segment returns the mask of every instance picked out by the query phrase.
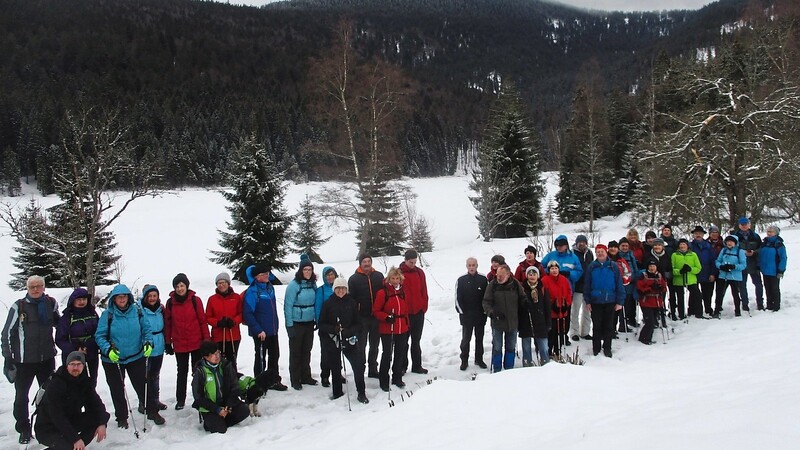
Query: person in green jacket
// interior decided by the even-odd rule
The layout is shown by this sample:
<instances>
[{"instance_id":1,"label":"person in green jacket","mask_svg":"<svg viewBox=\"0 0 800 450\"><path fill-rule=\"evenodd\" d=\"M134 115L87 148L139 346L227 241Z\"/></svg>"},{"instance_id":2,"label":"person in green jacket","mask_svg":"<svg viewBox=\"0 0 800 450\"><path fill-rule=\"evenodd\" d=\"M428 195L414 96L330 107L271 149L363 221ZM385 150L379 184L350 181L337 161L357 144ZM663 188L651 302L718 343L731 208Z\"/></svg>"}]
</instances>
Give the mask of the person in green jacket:
<instances>
[{"instance_id":1,"label":"person in green jacket","mask_svg":"<svg viewBox=\"0 0 800 450\"><path fill-rule=\"evenodd\" d=\"M703 318L702 311L702 295L699 288L697 275L701 272L702 268L700 261L696 253L689 249L689 243L687 239L683 238L678 241L678 250L673 253L671 258L673 274L673 283L676 289L676 298L677 302L670 299L670 313L672 320L676 320L676 306L680 320L685 319L686 315L684 299L685 293L684 287L688 289L689 293L689 312L695 314L697 318Z\"/></svg>"},{"instance_id":2,"label":"person in green jacket","mask_svg":"<svg viewBox=\"0 0 800 450\"><path fill-rule=\"evenodd\" d=\"M249 408L241 399L241 391L236 371L232 364L223 358L216 343L212 341L204 341L201 345L199 351L202 358L195 369L192 382L192 390L195 401L192 406L200 412L205 430L212 433L225 433L229 427L241 422L249 416L250 412Z\"/></svg>"}]
</instances>

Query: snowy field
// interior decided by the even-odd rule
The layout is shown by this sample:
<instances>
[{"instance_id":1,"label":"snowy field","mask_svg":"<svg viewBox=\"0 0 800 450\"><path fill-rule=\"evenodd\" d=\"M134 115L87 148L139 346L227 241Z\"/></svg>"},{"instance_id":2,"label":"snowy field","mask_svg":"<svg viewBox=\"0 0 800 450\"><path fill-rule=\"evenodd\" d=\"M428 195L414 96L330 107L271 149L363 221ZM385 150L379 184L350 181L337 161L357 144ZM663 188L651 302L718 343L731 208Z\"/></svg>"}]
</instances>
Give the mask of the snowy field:
<instances>
[{"instance_id":1,"label":"snowy field","mask_svg":"<svg viewBox=\"0 0 800 450\"><path fill-rule=\"evenodd\" d=\"M431 372L427 375L408 374L405 378L410 396L396 388L390 393L396 404L392 409L375 379L367 379L368 406L353 401L352 412L348 412L346 397L329 401L330 389L308 386L301 391L270 392L260 405L263 418L250 418L224 435L205 434L193 409L174 411L175 359L165 356L160 399L171 407L165 412L166 426L148 425L148 432L137 442L131 430L120 430L111 422L107 441L89 448L194 449L198 448L267 449L341 447L350 449L441 448L491 449L515 443L521 448L747 448L800 449L800 430L795 417L800 408L800 341L797 330L800 283L795 264L800 253L800 231L786 225L781 233L787 244L790 266L782 285L783 301L780 313L754 311L752 317L734 318L731 296L727 296L722 319L674 322L675 334L664 346L659 329L653 336L659 343L644 347L632 335L614 342L614 358L593 357L588 342L578 342L584 367L555 364L490 374L471 365L465 373L459 370L460 325L454 307L454 285L468 256L477 256L484 274L494 253L503 254L513 269L522 258L528 239L500 240L485 244L478 237L476 214L468 199L466 177L408 180L418 195L418 211L429 219L436 251L422 255L430 292L430 306L423 336L423 363ZM165 301L174 274L185 272L198 295L205 300L213 293L215 275L225 269L209 261L210 250L218 249L217 230L226 226L225 200L215 190L187 190L135 201L114 225L122 261L122 281L135 290L147 283L158 285ZM355 270L357 250L353 233L344 229L325 230L333 238L319 251L325 262L348 276ZM0 449L19 448L11 412L14 389L4 378L0 382ZM0 304L3 310L22 294L8 289L14 240L4 235L0 239ZM600 233L591 238L605 242L624 236L628 220L625 216L598 221ZM313 196L327 186L323 183L290 186L286 204L292 212L307 192ZM243 339L238 364L248 373L252 368L252 340ZM288 339L282 330L280 370L288 383ZM582 226L556 224L555 234L567 233L571 244ZM401 262L401 257L376 258L374 265L382 271ZM65 304L70 289L47 289L48 294ZM99 392L109 408L110 396L101 371ZM311 370L318 378L319 344L315 342ZM554 196L556 176L548 176L548 197ZM485 344L489 361L490 329L487 324ZM58 200L52 197L38 199L44 207ZM278 299L281 304L284 287L278 287ZM14 200L24 207L29 197ZM286 283L293 275L277 274ZM133 416L141 430L142 415ZM27 448L42 449L34 440ZM233 288L239 292L245 287L235 282Z\"/></svg>"}]
</instances>

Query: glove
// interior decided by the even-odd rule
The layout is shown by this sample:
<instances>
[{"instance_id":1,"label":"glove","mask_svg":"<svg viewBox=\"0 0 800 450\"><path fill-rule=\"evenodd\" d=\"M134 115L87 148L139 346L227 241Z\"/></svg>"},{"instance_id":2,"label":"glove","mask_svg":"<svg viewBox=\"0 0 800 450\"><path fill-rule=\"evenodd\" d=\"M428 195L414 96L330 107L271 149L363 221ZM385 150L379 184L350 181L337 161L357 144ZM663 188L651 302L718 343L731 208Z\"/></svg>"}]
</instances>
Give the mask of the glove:
<instances>
[{"instance_id":1,"label":"glove","mask_svg":"<svg viewBox=\"0 0 800 450\"><path fill-rule=\"evenodd\" d=\"M165 353L169 355L174 355L175 352L174 351L173 346L169 343L165 343Z\"/></svg>"},{"instance_id":2,"label":"glove","mask_svg":"<svg viewBox=\"0 0 800 450\"><path fill-rule=\"evenodd\" d=\"M495 312L493 315L496 321L501 321L505 319L505 314L501 312Z\"/></svg>"},{"instance_id":3,"label":"glove","mask_svg":"<svg viewBox=\"0 0 800 450\"><path fill-rule=\"evenodd\" d=\"M16 366L13 361L9 359L4 360L3 372L6 377L10 383L14 383L16 379Z\"/></svg>"},{"instance_id":4,"label":"glove","mask_svg":"<svg viewBox=\"0 0 800 450\"><path fill-rule=\"evenodd\" d=\"M287 334L290 339L293 339L295 336L296 335L295 330L293 326L286 328Z\"/></svg>"},{"instance_id":5,"label":"glove","mask_svg":"<svg viewBox=\"0 0 800 450\"><path fill-rule=\"evenodd\" d=\"M394 323L395 319L395 316L392 314L388 314L385 320L388 323Z\"/></svg>"},{"instance_id":6,"label":"glove","mask_svg":"<svg viewBox=\"0 0 800 450\"><path fill-rule=\"evenodd\" d=\"M561 308L561 312L564 313L568 312L571 310L571 306L564 303Z\"/></svg>"},{"instance_id":7,"label":"glove","mask_svg":"<svg viewBox=\"0 0 800 450\"><path fill-rule=\"evenodd\" d=\"M568 270L563 270L559 272L561 273L560 274L564 276L565 278L569 279L570 277L570 271Z\"/></svg>"},{"instance_id":8,"label":"glove","mask_svg":"<svg viewBox=\"0 0 800 450\"><path fill-rule=\"evenodd\" d=\"M334 333L337 334L341 333L343 328L342 328L341 324L337 323L334 328Z\"/></svg>"},{"instance_id":9,"label":"glove","mask_svg":"<svg viewBox=\"0 0 800 450\"><path fill-rule=\"evenodd\" d=\"M731 272L735 267L734 265L730 264L724 264L720 266L720 270L727 272Z\"/></svg>"},{"instance_id":10,"label":"glove","mask_svg":"<svg viewBox=\"0 0 800 450\"><path fill-rule=\"evenodd\" d=\"M143 349L143 353L146 358L149 358L153 350L153 346L148 342L144 344Z\"/></svg>"},{"instance_id":11,"label":"glove","mask_svg":"<svg viewBox=\"0 0 800 450\"><path fill-rule=\"evenodd\" d=\"M680 271L681 274L683 274L687 273L691 271L691 267L687 264L684 264Z\"/></svg>"},{"instance_id":12,"label":"glove","mask_svg":"<svg viewBox=\"0 0 800 450\"><path fill-rule=\"evenodd\" d=\"M655 281L652 281L652 289L658 291L662 290L661 289L661 286L659 282L657 280L653 280Z\"/></svg>"},{"instance_id":13,"label":"glove","mask_svg":"<svg viewBox=\"0 0 800 450\"><path fill-rule=\"evenodd\" d=\"M223 326L228 329L231 329L235 327L235 323L232 318L226 317L223 318L225 322Z\"/></svg>"},{"instance_id":14,"label":"glove","mask_svg":"<svg viewBox=\"0 0 800 450\"><path fill-rule=\"evenodd\" d=\"M108 358L114 363L118 363L119 361L120 354L118 350L113 348L109 351L108 356Z\"/></svg>"}]
</instances>

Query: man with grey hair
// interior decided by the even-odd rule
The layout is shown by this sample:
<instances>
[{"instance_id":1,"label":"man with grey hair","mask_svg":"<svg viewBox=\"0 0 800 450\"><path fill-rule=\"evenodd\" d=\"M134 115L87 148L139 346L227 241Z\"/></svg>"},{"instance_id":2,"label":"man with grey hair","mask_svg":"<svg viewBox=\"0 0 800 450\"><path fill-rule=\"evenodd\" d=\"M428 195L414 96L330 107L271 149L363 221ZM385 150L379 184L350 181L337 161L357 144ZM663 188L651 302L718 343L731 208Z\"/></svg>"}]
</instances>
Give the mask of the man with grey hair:
<instances>
[{"instance_id":1,"label":"man with grey hair","mask_svg":"<svg viewBox=\"0 0 800 450\"><path fill-rule=\"evenodd\" d=\"M29 393L34 377L40 386L53 374L55 367L55 347L53 333L59 319L58 302L44 293L45 285L44 277L33 275L27 279L27 293L25 297L16 301L10 306L8 316L3 329L1 343L4 362L4 373L10 382L14 384L16 392L13 409L16 430L19 434L19 444L27 444L31 440L31 425L29 419Z\"/></svg>"},{"instance_id":2,"label":"man with grey hair","mask_svg":"<svg viewBox=\"0 0 800 450\"><path fill-rule=\"evenodd\" d=\"M487 277L477 271L478 265L477 258L469 257L466 261L467 273L458 279L456 285L456 291L455 308L459 315L459 319L462 326L462 338L460 348L461 368L462 372L468 367L468 363L471 338L474 332L475 340L475 354L474 358L475 364L484 369L487 367L483 359L484 348L483 341L485 326L487 317L483 310L482 303L488 282Z\"/></svg>"}]
</instances>

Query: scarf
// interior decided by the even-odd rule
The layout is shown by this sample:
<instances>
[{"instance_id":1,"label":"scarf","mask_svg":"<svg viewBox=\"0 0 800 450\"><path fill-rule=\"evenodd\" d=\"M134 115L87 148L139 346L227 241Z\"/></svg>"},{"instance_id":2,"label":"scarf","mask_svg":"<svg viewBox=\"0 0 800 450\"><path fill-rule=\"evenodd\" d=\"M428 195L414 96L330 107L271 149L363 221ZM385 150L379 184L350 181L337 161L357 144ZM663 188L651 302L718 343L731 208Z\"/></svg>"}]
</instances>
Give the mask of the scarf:
<instances>
[{"instance_id":1,"label":"scarf","mask_svg":"<svg viewBox=\"0 0 800 450\"><path fill-rule=\"evenodd\" d=\"M49 311L47 297L46 295L42 295L39 299L35 299L28 296L29 301L37 306L37 313L39 322L41 326L52 327L52 313Z\"/></svg>"},{"instance_id":2,"label":"scarf","mask_svg":"<svg viewBox=\"0 0 800 450\"><path fill-rule=\"evenodd\" d=\"M538 297L538 289L537 291L538 284L538 280L537 282L532 284L529 280L528 285L531 289L531 298L533 303L538 303L539 298Z\"/></svg>"}]
</instances>

